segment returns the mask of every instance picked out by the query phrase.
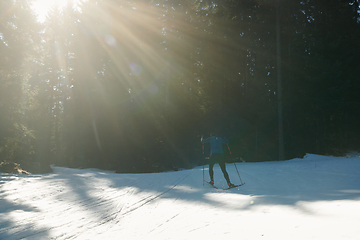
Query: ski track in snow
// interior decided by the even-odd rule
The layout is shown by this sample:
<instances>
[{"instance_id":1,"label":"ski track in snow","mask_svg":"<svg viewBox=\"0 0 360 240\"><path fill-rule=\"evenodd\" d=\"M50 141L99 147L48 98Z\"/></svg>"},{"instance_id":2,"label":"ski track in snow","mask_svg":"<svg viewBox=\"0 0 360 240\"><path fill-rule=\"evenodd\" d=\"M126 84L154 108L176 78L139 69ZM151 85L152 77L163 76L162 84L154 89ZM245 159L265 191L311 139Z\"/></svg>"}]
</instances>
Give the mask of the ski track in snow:
<instances>
[{"instance_id":1,"label":"ski track in snow","mask_svg":"<svg viewBox=\"0 0 360 240\"><path fill-rule=\"evenodd\" d=\"M0 173L0 240L29 239L173 239L217 239L225 237L231 239L359 239L360 211L360 157L346 158L337 158L308 154L304 158L287 161L256 163L236 163L242 179L246 184L238 188L227 190L215 189L202 183L202 166L195 169L172 172L145 174L121 174L91 169L80 170L54 167L54 173L41 175L20 175ZM219 166L215 165L215 185L221 188L227 186ZM240 182L233 164L227 164L227 169L233 183ZM205 176L208 181L207 166Z\"/></svg>"}]
</instances>

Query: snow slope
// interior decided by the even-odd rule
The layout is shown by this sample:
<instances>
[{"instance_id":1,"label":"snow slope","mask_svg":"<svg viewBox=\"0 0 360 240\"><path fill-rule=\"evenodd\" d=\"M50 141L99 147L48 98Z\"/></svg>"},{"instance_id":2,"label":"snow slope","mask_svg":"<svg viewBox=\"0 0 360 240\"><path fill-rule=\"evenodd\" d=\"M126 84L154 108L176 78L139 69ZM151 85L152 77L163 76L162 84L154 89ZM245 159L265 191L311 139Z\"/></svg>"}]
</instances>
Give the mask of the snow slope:
<instances>
[{"instance_id":1,"label":"snow slope","mask_svg":"<svg viewBox=\"0 0 360 240\"><path fill-rule=\"evenodd\" d=\"M338 158L308 154L302 159L295 159L287 161L256 163L236 163L242 179L246 184L238 188L224 191L215 189L203 184L203 166L183 171L147 174L119 174L91 169L84 170L55 167L52 174L26 176L0 173L0 240L19 239L148 239L256 239L327 239L360 239L360 157ZM226 183L218 165L215 165L215 185L225 187ZM233 183L241 182L233 164L226 164ZM205 176L208 180L208 174L205 166Z\"/></svg>"}]
</instances>

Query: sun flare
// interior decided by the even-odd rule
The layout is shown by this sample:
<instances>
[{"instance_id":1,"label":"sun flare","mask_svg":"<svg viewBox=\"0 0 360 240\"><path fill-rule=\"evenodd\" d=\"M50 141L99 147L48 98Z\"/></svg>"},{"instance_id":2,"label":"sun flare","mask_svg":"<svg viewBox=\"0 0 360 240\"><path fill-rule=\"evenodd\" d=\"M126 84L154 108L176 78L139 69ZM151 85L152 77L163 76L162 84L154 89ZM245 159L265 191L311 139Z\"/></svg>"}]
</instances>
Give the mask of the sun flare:
<instances>
[{"instance_id":1,"label":"sun flare","mask_svg":"<svg viewBox=\"0 0 360 240\"><path fill-rule=\"evenodd\" d=\"M32 5L32 8L35 13L37 16L39 22L44 22L46 19L47 14L50 9L56 7L56 6L60 8L60 9L65 7L69 2L73 2L75 4L79 1L61 0L35 0Z\"/></svg>"}]
</instances>

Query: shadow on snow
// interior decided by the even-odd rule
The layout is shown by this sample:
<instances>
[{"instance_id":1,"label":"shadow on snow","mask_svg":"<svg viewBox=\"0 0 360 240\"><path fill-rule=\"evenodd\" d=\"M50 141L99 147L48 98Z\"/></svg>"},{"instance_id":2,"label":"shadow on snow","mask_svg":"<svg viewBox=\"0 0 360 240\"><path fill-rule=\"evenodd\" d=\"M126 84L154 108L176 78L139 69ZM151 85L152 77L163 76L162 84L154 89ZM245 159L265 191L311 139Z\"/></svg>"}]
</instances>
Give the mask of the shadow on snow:
<instances>
[{"instance_id":1,"label":"shadow on snow","mask_svg":"<svg viewBox=\"0 0 360 240\"><path fill-rule=\"evenodd\" d=\"M231 210L241 210L248 211L255 206L249 200L255 200L257 207L263 205L280 205L295 206L300 201L329 201L349 199L355 200L360 198L360 178L358 174L358 167L350 169L342 164L334 167L326 163L321 164L309 161L300 163L295 161L284 161L285 162L249 163L237 163L242 179L246 184L238 188L227 190L218 190L203 184L203 168L199 167L189 170L171 172L144 174L119 174L94 170L87 170L56 168L55 173L47 175L38 180L59 189L61 184L65 184L62 191L54 189L54 200L50 203L57 207L64 208L57 210L57 218L62 219L62 226L69 225L70 229L61 237L75 237L89 229L94 229L106 223L109 228L120 223L125 216L149 204L162 200L169 200L173 202L181 201L199 206L207 206ZM0 237L4 240L11 236L24 237L32 236L44 231L50 230L43 227L39 230L26 230L26 236L22 236L20 232L16 232L18 225L28 220L17 222L5 217L11 212L19 210L24 211L40 211L34 207L10 202L2 197L0 206L7 206L7 209L1 208ZM214 167L215 175L215 184L220 187L226 184L218 164ZM236 170L232 164L226 164L233 183L239 181ZM227 198L235 196L236 202L227 203ZM208 167L204 168L205 179L208 179ZM31 229L31 223L25 223L30 225L24 229ZM1 195L10 194L2 190ZM69 207L65 208L63 202L66 202ZM56 225L52 228L60 227L60 222ZM73 230L70 225L77 224ZM70 219L66 219L70 216L74 216Z\"/></svg>"}]
</instances>

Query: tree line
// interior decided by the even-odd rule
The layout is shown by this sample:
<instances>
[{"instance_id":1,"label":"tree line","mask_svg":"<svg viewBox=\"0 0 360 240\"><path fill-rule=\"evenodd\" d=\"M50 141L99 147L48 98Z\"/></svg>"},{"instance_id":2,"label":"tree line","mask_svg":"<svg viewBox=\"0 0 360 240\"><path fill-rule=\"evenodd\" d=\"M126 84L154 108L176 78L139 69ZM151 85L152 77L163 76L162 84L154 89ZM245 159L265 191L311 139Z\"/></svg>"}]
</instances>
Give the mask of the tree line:
<instances>
[{"instance_id":1,"label":"tree line","mask_svg":"<svg viewBox=\"0 0 360 240\"><path fill-rule=\"evenodd\" d=\"M51 164L70 167L94 167L122 172L150 172L190 168L204 162L199 136L214 131L230 140L231 156L228 161L263 161L302 157L305 153L340 154L348 150L359 150L359 129L358 118L360 81L358 71L360 47L360 2L356 0L296 0L289 1L263 0L140 0L126 1L104 0L69 1L67 7L51 9L45 21L40 23L31 8L32 0L15 1L7 0L0 2L0 162L16 162L33 172L39 172L43 167ZM279 144L283 144L284 156L279 158ZM283 133L283 141L278 141L281 128ZM281 68L276 64L280 58ZM283 123L280 130L279 117ZM281 92L281 104L278 97Z\"/></svg>"}]
</instances>

